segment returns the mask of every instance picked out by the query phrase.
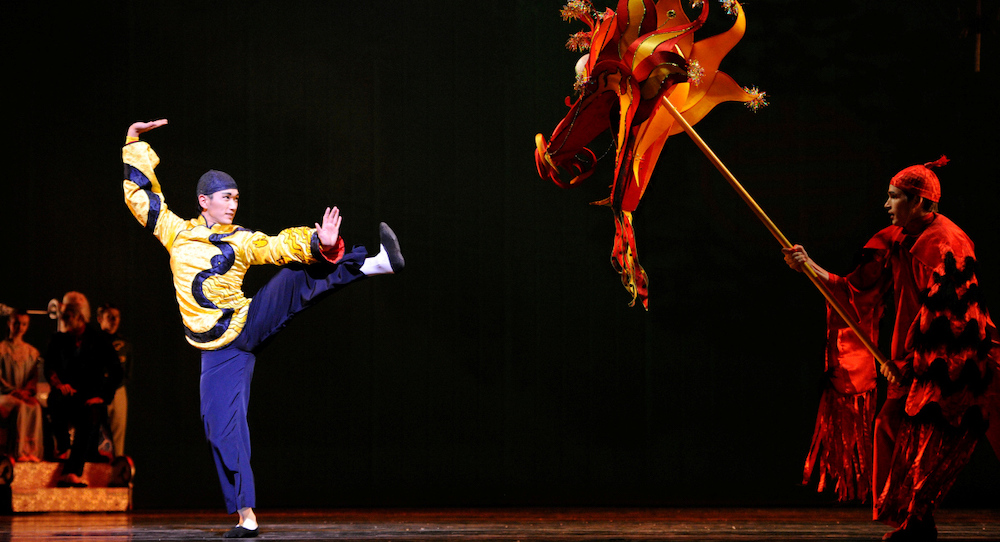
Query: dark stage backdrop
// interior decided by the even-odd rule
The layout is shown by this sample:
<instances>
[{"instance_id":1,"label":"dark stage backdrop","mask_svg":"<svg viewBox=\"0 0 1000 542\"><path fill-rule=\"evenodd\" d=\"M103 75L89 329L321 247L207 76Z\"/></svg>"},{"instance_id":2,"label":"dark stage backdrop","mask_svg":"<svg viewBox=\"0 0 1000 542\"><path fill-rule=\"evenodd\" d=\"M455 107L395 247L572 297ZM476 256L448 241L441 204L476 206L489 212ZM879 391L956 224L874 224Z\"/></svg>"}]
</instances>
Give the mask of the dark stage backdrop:
<instances>
[{"instance_id":1,"label":"dark stage backdrop","mask_svg":"<svg viewBox=\"0 0 1000 542\"><path fill-rule=\"evenodd\" d=\"M470 2L448 0L372 2L94 2L54 8L15 3L4 8L7 155L1 212L4 242L0 303L35 309L72 288L87 293L92 303L117 302L139 359L129 394L128 452L137 462L136 507L222 507L198 412L199 354L183 340L165 249L135 222L122 201L119 150L130 122L167 117L171 124L146 135L163 162L158 170L168 203L183 217L195 216L195 180L205 169L223 169L238 179L243 197L237 223L271 233L317 221L328 204L341 207L347 242L374 246L379 220L395 227L408 262L405 274L358 283L300 316L258 356L250 416L260 507L504 505L788 505L832 502L799 484L821 387L824 303L805 278L784 266L777 243L684 134L670 139L635 221L640 255L650 277L650 310L632 308L609 262L614 230L611 212L587 203L606 197L614 165L607 159L581 189L566 192L536 177L533 136L550 132L565 113L577 55L563 48L567 35L583 28L560 20L561 1ZM997 233L997 35L983 35L983 72L973 73L973 38L962 38L959 13L974 3L943 1L838 2L748 1L748 33L721 66L738 81L766 89L773 105L754 115L739 104L722 104L696 127L788 237L833 271L847 273L861 244L888 221L882 206L888 180L898 169L948 154L942 209L977 241L983 290L1000 307L1000 237ZM997 507L1000 462L983 444L945 504ZM54 322L35 317L28 339L44 349ZM245 287L252 295L276 270L256 267ZM730 24L717 7L705 37ZM594 143L599 156L610 140Z\"/></svg>"}]
</instances>

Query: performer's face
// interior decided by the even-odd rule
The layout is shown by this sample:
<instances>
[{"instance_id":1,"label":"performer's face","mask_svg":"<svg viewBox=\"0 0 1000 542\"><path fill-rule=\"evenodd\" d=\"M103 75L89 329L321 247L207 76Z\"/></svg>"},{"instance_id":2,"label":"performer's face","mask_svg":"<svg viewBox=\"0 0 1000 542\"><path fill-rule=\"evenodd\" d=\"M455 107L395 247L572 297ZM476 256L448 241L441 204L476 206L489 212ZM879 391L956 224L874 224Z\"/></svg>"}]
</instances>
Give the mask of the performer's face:
<instances>
[{"instance_id":1,"label":"performer's face","mask_svg":"<svg viewBox=\"0 0 1000 542\"><path fill-rule=\"evenodd\" d=\"M29 326L30 320L29 316L25 314L21 314L17 315L11 315L8 320L8 323L10 332L9 337L12 339L16 339L22 337L26 332Z\"/></svg>"},{"instance_id":2,"label":"performer's face","mask_svg":"<svg viewBox=\"0 0 1000 542\"><path fill-rule=\"evenodd\" d=\"M64 305L60 314L60 319L63 324L63 332L80 335L84 330L87 323L83 316L80 306L75 303L70 303Z\"/></svg>"},{"instance_id":3,"label":"performer's face","mask_svg":"<svg viewBox=\"0 0 1000 542\"><path fill-rule=\"evenodd\" d=\"M903 191L897 187L890 184L888 191L888 198L884 205L889 214L892 225L896 225L905 228L912 218L917 214L916 210L921 202L920 198L911 198Z\"/></svg>"},{"instance_id":4,"label":"performer's face","mask_svg":"<svg viewBox=\"0 0 1000 542\"><path fill-rule=\"evenodd\" d=\"M120 313L118 309L110 308L101 313L99 320L100 325L102 329L112 335L116 333L120 324Z\"/></svg>"},{"instance_id":5,"label":"performer's face","mask_svg":"<svg viewBox=\"0 0 1000 542\"><path fill-rule=\"evenodd\" d=\"M233 223L234 217L239 204L239 191L236 189L228 189L213 193L210 196L204 195L199 196L199 200L203 208L203 213L211 224L221 224L228 225Z\"/></svg>"}]
</instances>

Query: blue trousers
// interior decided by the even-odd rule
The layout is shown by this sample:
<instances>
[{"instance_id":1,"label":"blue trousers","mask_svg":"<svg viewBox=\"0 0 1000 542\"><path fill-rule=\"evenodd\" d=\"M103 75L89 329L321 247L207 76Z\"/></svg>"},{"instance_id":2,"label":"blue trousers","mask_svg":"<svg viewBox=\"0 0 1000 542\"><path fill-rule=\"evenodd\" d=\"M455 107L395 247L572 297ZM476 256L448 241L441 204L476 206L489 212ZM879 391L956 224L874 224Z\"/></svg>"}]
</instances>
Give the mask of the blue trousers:
<instances>
[{"instance_id":1,"label":"blue trousers","mask_svg":"<svg viewBox=\"0 0 1000 542\"><path fill-rule=\"evenodd\" d=\"M202 351L200 384L202 421L213 454L228 513L233 513L242 508L255 507L255 489L253 473L250 466L251 448L247 416L251 383L255 364L255 353L298 313L314 304L327 295L364 277L359 268L368 254L360 245L350 252L336 265L321 263L303 267L284 267L252 298L245 327L233 342L220 349Z\"/></svg>"}]
</instances>

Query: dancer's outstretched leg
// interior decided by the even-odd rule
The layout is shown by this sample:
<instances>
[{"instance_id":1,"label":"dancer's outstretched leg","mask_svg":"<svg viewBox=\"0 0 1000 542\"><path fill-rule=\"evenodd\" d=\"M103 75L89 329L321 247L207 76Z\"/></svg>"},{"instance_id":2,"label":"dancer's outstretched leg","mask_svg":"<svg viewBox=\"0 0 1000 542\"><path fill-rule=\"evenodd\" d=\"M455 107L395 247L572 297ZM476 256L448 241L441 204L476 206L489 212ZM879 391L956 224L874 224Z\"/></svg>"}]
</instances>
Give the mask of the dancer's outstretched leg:
<instances>
[{"instance_id":1,"label":"dancer's outstretched leg","mask_svg":"<svg viewBox=\"0 0 1000 542\"><path fill-rule=\"evenodd\" d=\"M249 351L255 351L299 313L332 293L368 276L395 273L403 270L404 262L397 237L388 225L380 223L380 252L374 257L368 257L364 247L358 246L346 254L335 264L322 262L304 267L284 267L255 294L250 306L246 324L239 338L233 343L240 348Z\"/></svg>"},{"instance_id":2,"label":"dancer's outstretched leg","mask_svg":"<svg viewBox=\"0 0 1000 542\"><path fill-rule=\"evenodd\" d=\"M397 237L389 226L384 222L380 224L380 251L376 256L365 259L364 263L361 268L362 273L369 276L373 275L398 273L404 268L405 262L400 250Z\"/></svg>"}]
</instances>

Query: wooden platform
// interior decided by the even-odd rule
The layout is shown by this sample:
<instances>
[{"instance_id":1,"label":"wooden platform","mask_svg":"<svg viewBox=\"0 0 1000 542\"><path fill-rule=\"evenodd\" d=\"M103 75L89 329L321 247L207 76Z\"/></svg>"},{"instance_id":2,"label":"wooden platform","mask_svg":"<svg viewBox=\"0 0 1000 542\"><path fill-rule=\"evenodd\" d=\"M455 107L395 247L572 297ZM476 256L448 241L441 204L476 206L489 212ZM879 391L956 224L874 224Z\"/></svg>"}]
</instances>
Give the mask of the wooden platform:
<instances>
[{"instance_id":1,"label":"wooden platform","mask_svg":"<svg viewBox=\"0 0 1000 542\"><path fill-rule=\"evenodd\" d=\"M569 541L678 540L707 542L760 540L783 541L850 540L879 540L890 528L871 521L869 508L826 508L818 509L504 509L275 511L258 508L262 540L418 541ZM0 517L0 540L18 541L177 540L217 540L234 522L235 516L205 511L175 511L169 512L18 514ZM940 510L937 515L940 541L1000 540L1000 510Z\"/></svg>"},{"instance_id":2,"label":"wooden platform","mask_svg":"<svg viewBox=\"0 0 1000 542\"><path fill-rule=\"evenodd\" d=\"M132 510L132 492L131 479L134 472L130 472L124 478L120 470L125 467L119 464L95 463L86 463L82 477L89 485L85 488L60 488L55 485L61 471L61 463L49 462L39 463L15 463L13 467L13 479L10 484L10 509L14 512L119 512Z\"/></svg>"}]
</instances>

